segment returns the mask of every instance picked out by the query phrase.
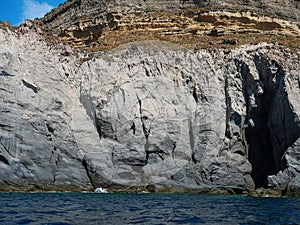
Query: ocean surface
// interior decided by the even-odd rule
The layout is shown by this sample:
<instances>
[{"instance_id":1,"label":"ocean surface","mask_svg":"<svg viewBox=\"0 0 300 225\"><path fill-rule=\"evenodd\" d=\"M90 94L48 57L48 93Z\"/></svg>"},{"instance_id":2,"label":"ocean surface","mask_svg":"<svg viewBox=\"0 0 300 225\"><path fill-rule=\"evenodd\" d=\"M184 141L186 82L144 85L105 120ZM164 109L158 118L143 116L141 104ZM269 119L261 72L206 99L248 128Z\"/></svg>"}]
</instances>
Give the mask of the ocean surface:
<instances>
[{"instance_id":1,"label":"ocean surface","mask_svg":"<svg viewBox=\"0 0 300 225\"><path fill-rule=\"evenodd\" d=\"M265 224L269 225L280 224L300 224L300 198L294 198L250 197L235 195L180 194L106 194L82 193L0 193L0 224L79 224L83 225L88 224L115 224L113 225L124 224L216 224L220 225L225 224Z\"/></svg>"}]
</instances>

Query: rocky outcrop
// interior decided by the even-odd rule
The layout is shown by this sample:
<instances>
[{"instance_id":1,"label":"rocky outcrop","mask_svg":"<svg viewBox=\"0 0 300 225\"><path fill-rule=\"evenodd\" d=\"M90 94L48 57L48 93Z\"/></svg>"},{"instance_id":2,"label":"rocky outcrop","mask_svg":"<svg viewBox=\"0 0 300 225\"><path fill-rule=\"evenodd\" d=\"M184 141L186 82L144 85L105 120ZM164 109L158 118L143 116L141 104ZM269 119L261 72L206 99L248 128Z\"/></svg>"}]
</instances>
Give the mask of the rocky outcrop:
<instances>
[{"instance_id":1,"label":"rocky outcrop","mask_svg":"<svg viewBox=\"0 0 300 225\"><path fill-rule=\"evenodd\" d=\"M47 45L43 36L30 29L25 34L18 34L6 28L0 30L0 96L2 103L0 114L0 190L92 190L98 187L106 188L110 191L154 191L254 193L256 188L268 188L282 195L300 195L299 155L300 147L300 114L299 51L272 44L246 45L232 50L200 50L195 52L166 42L150 41L131 43L109 51L86 54L61 44Z\"/></svg>"},{"instance_id":2,"label":"rocky outcrop","mask_svg":"<svg viewBox=\"0 0 300 225\"><path fill-rule=\"evenodd\" d=\"M40 20L44 25L44 31L75 47L94 51L99 50L108 50L132 41L157 40L169 41L193 49L230 48L235 45L250 44L257 44L262 42L279 43L292 48L298 47L300 40L300 35L298 15L300 14L298 1L285 1L284 10L282 4L267 0L257 1L195 1L187 0L181 1L173 0L163 1L143 0L119 1L69 0Z\"/></svg>"},{"instance_id":3,"label":"rocky outcrop","mask_svg":"<svg viewBox=\"0 0 300 225\"><path fill-rule=\"evenodd\" d=\"M89 190L91 185L82 163L76 156L78 148L72 129L72 120L74 93L70 81L72 75L76 69L74 56L65 57L64 55L70 51L67 47L59 46L52 50L34 33L30 32L24 35L20 36L8 29L4 30L0 29L1 44L0 57L0 94L1 98L0 121L0 165L1 169L0 176L0 182L1 190Z\"/></svg>"}]
</instances>

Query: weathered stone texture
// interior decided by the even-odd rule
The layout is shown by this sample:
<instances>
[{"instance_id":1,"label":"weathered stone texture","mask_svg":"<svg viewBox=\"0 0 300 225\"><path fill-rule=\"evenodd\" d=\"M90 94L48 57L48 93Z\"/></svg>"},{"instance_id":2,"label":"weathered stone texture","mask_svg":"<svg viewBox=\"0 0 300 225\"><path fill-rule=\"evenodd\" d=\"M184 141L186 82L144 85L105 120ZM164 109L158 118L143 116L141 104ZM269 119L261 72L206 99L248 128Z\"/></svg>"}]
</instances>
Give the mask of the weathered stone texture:
<instances>
[{"instance_id":1,"label":"weathered stone texture","mask_svg":"<svg viewBox=\"0 0 300 225\"><path fill-rule=\"evenodd\" d=\"M300 191L299 156L300 116L299 53L278 46L265 44L243 46L229 52L224 50L194 52L165 42L149 41L127 45L92 57L75 51L61 44L49 46L34 32L19 36L8 30L0 29L0 95L1 101L0 124L0 190L91 190L97 187L104 187L111 190L188 191L226 191L240 193L250 193L259 187L270 187L282 194L299 195Z\"/></svg>"},{"instance_id":2,"label":"weathered stone texture","mask_svg":"<svg viewBox=\"0 0 300 225\"><path fill-rule=\"evenodd\" d=\"M223 1L171 0L132 0L128 1L120 0L115 1L107 0L69 0L37 21L48 35L53 35L62 41L78 48L93 50L108 50L132 41L137 41L158 39L180 44L194 49L227 47L244 44L266 42L277 42L292 47L298 46L300 41L299 37L300 31L299 26L300 2L289 0L275 3L271 0L250 1L235 1L231 0Z\"/></svg>"}]
</instances>

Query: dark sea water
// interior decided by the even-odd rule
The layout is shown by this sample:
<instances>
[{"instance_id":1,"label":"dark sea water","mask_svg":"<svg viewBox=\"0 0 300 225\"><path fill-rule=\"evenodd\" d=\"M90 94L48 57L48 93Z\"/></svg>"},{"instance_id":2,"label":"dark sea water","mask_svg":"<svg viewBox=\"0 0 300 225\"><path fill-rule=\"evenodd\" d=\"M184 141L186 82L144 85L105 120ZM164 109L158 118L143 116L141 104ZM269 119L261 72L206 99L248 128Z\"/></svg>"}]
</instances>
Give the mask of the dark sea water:
<instances>
[{"instance_id":1,"label":"dark sea water","mask_svg":"<svg viewBox=\"0 0 300 225\"><path fill-rule=\"evenodd\" d=\"M277 224L300 224L300 198L271 198L249 197L234 195L179 194L105 194L83 193L0 193L0 224L105 224L185 224L266 224L270 225Z\"/></svg>"}]
</instances>

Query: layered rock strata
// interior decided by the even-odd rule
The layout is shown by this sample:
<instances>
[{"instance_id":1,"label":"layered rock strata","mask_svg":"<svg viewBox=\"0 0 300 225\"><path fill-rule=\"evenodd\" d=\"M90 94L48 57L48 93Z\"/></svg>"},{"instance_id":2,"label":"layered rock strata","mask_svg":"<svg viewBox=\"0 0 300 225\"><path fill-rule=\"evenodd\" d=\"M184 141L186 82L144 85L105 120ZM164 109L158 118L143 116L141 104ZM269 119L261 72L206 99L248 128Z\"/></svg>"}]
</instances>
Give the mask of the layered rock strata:
<instances>
[{"instance_id":1,"label":"layered rock strata","mask_svg":"<svg viewBox=\"0 0 300 225\"><path fill-rule=\"evenodd\" d=\"M279 43L289 47L296 48L300 42L299 17L299 1L286 1L283 11L281 2L275 4L271 1L245 1L241 2L233 1L176 1L172 0L166 1L142 1L138 0L124 1L86 1L70 0L41 19L45 31L65 42L77 47L95 51L111 49L131 41L158 40L170 41L192 49L213 48L231 48L236 45L247 44L257 44L261 42Z\"/></svg>"}]
</instances>

